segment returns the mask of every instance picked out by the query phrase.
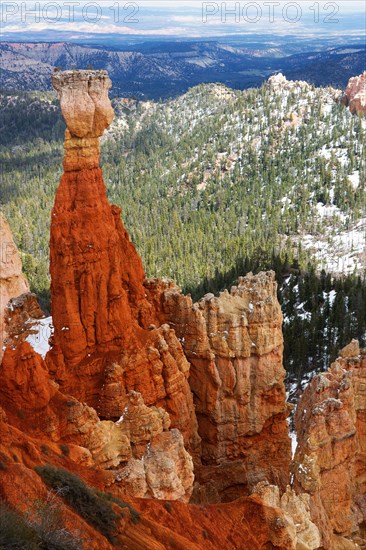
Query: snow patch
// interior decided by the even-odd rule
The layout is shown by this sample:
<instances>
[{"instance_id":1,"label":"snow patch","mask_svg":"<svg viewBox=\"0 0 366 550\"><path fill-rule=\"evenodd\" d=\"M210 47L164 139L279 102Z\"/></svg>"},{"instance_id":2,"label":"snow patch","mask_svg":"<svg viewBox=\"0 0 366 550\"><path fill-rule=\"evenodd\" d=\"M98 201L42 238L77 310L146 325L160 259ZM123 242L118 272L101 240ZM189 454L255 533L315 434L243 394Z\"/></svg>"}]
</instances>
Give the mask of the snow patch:
<instances>
[{"instance_id":1,"label":"snow patch","mask_svg":"<svg viewBox=\"0 0 366 550\"><path fill-rule=\"evenodd\" d=\"M49 340L53 333L52 317L48 317L34 322L32 320L32 328L35 332L27 337L26 341L32 346L34 350L38 353L44 358L46 354L50 349Z\"/></svg>"}]
</instances>

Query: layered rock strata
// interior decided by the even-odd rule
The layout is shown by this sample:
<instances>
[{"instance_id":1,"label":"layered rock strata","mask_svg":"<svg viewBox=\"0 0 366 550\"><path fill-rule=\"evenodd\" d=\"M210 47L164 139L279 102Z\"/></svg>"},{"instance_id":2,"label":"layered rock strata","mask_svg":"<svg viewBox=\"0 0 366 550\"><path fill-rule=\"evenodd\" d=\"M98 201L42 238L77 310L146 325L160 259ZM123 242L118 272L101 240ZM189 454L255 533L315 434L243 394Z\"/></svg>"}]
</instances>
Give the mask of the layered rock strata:
<instances>
[{"instance_id":1,"label":"layered rock strata","mask_svg":"<svg viewBox=\"0 0 366 550\"><path fill-rule=\"evenodd\" d=\"M108 97L108 92L111 86L111 82L106 71L79 71L69 70L71 71L55 72L52 77L52 83L59 95L61 110L67 126L65 137L65 145L64 170L69 171L95 168L99 168L100 154L100 144L99 139L114 117L114 113Z\"/></svg>"},{"instance_id":2,"label":"layered rock strata","mask_svg":"<svg viewBox=\"0 0 366 550\"><path fill-rule=\"evenodd\" d=\"M255 487L254 494L258 494L266 504L283 510L286 519L290 530L292 530L292 536L295 542L295 546L296 550L315 550L319 548L321 544L321 539L319 530L315 524L311 521L310 506L310 497L308 493L296 494L294 490L287 486L286 491L281 496L278 486L268 484L267 482L261 482Z\"/></svg>"},{"instance_id":3,"label":"layered rock strata","mask_svg":"<svg viewBox=\"0 0 366 550\"><path fill-rule=\"evenodd\" d=\"M310 503L312 519L322 531L323 546L330 549L343 546L336 537L365 538L366 503L366 350L360 350L358 342L354 341L340 352L340 357L333 363L328 371L315 377L305 390L296 410L295 421L298 434L298 447L295 455L294 482L296 489L309 493L311 497Z\"/></svg>"},{"instance_id":4,"label":"layered rock strata","mask_svg":"<svg viewBox=\"0 0 366 550\"><path fill-rule=\"evenodd\" d=\"M57 190L51 222L50 260L52 307L55 331L54 344L59 345L68 364L77 363L95 350L104 351L121 348L131 338L134 322L149 323L149 309L142 284L145 276L141 261L120 220L121 209L109 204L100 166L99 139L114 117L108 94L111 83L106 71L67 71L53 75L53 84L60 97L61 109L66 122L64 172ZM89 147L87 140L93 140L93 147Z\"/></svg>"},{"instance_id":5,"label":"layered rock strata","mask_svg":"<svg viewBox=\"0 0 366 550\"><path fill-rule=\"evenodd\" d=\"M131 390L140 392L147 406L164 406L171 416L172 426L182 431L187 447L193 454L198 453L199 442L191 392L188 383L189 365L174 332L167 327L152 328L154 314L143 284L145 276L141 261L120 219L121 208L109 204L99 162L99 138L114 116L108 96L110 81L105 71L67 71L53 75L53 83L60 96L61 107L67 126L65 138L65 171L56 194L51 223L50 259L52 310L54 325L53 347L47 359L49 367L65 392L73 391L78 399L84 400L104 418L118 419L123 413L125 396ZM97 146L89 147L85 139L92 139ZM70 157L70 139L76 156Z\"/></svg>"},{"instance_id":6,"label":"layered rock strata","mask_svg":"<svg viewBox=\"0 0 366 550\"><path fill-rule=\"evenodd\" d=\"M219 548L251 550L255 548L273 547L282 550L295 550L298 541L294 521L276 500L271 501L261 492L224 505L205 507L186 504L192 485L192 462L183 445L182 437L178 431L169 429L169 417L165 410L145 406L140 394L131 391L126 398L123 417L116 422L101 421L92 408L60 392L57 384L50 379L44 361L25 341L14 350L7 348L1 368L0 405L0 500L5 499L10 505L27 512L30 507L47 499L47 489L33 469L35 465L50 464L73 471L82 477L88 484L121 497L140 512L137 520L127 509L114 508L119 517L116 544L112 544L83 517L76 514L71 507L65 505L61 495L55 495L64 524L81 535L90 549L128 548L132 550L215 549ZM175 502L160 502L151 498L175 500ZM145 498L137 500L132 495Z\"/></svg>"},{"instance_id":7,"label":"layered rock strata","mask_svg":"<svg viewBox=\"0 0 366 550\"><path fill-rule=\"evenodd\" d=\"M53 76L66 122L64 173L57 191L51 221L50 259L52 311L54 332L45 362L25 343L7 352L3 365L5 382L1 394L1 403L10 424L21 430L23 413L14 409L15 395L20 393L19 401L33 420L27 428L36 440L69 447L71 462L101 471L104 486L120 495L186 500L191 496L193 484L193 462L197 481L193 498L198 502L229 501L251 493L258 482L278 483L283 490L287 485L291 450L287 431L281 324L282 320L273 273L250 275L240 280L238 286L216 298L209 294L196 305L170 283L154 280L146 281L141 261L121 221L119 208L109 204L99 164L99 138L113 117L107 92L111 84L104 71L67 71Z\"/></svg>"},{"instance_id":8,"label":"layered rock strata","mask_svg":"<svg viewBox=\"0 0 366 550\"><path fill-rule=\"evenodd\" d=\"M276 284L273 271L240 278L238 285L216 297L209 294L194 305L191 298L183 295L173 283L151 280L146 283L148 294L155 308L176 332L191 365L189 381L194 398L200 436L202 440L202 468L197 469L198 479L206 488L197 488L199 498L209 501L230 500L242 494L249 494L258 482L266 480L278 484L283 490L289 481L288 475L291 453L286 419L289 411L286 402L284 381L285 373L282 363L283 342L282 333L282 315L276 294Z\"/></svg>"}]
</instances>

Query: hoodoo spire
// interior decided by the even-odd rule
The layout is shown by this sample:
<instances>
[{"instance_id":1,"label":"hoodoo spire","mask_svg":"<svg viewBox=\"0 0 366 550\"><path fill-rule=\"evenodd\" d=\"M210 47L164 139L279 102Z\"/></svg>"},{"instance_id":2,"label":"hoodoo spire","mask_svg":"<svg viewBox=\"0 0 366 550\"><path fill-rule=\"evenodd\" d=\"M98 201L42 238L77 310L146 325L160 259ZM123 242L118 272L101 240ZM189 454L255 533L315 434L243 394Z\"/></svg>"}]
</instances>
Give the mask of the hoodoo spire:
<instances>
[{"instance_id":1,"label":"hoodoo spire","mask_svg":"<svg viewBox=\"0 0 366 550\"><path fill-rule=\"evenodd\" d=\"M54 343L58 345L69 364L75 364L94 351L108 351L121 348L131 336L132 325L147 322L149 307L145 299L143 284L145 276L141 261L120 219L121 208L109 204L100 166L100 137L113 119L114 114L108 95L111 82L106 71L73 70L54 73L52 82L60 97L61 109L66 122L64 170L56 195L51 222L50 260L52 312L55 330Z\"/></svg>"}]
</instances>

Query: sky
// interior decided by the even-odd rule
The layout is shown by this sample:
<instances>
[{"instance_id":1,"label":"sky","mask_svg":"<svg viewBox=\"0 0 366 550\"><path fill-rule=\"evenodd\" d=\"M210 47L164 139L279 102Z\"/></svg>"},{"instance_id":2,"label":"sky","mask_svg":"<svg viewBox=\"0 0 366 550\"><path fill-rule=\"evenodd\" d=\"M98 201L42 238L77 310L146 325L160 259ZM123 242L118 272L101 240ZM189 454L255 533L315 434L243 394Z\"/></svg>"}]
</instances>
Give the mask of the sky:
<instances>
[{"instance_id":1,"label":"sky","mask_svg":"<svg viewBox=\"0 0 366 550\"><path fill-rule=\"evenodd\" d=\"M108 0L56 0L20 1L12 2L4 0L1 6L1 29L3 38L8 39L13 35L19 37L19 33L39 33L40 38L44 32L48 40L53 29L58 36L60 32L74 33L76 37L86 34L108 34L172 37L203 37L247 34L272 34L312 36L346 34L351 37L365 33L366 21L366 0L343 0L329 1L299 0L295 1L283 0L204 1L200 0L139 0L132 1Z\"/></svg>"}]
</instances>

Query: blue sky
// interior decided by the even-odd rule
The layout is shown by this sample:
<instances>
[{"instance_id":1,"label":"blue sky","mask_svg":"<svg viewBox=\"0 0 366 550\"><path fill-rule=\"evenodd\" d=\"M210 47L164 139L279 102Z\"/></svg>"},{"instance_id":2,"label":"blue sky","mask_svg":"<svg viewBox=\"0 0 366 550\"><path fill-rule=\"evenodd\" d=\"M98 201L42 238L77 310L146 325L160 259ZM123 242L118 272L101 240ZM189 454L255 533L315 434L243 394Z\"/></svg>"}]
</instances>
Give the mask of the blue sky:
<instances>
[{"instance_id":1,"label":"blue sky","mask_svg":"<svg viewBox=\"0 0 366 550\"><path fill-rule=\"evenodd\" d=\"M294 2L289 0L223 1L180 0L173 2L169 0L134 0L133 2L116 0L81 0L73 2L69 0L47 0L10 2L6 0L1 5L2 30L8 38L12 33L29 32L41 33L49 30L72 32L76 37L85 33L92 34L122 34L120 35L202 37L232 35L249 33L315 36L343 34L347 33L350 37L364 33L366 23L365 0L344 0L330 1L298 0Z\"/></svg>"}]
</instances>

